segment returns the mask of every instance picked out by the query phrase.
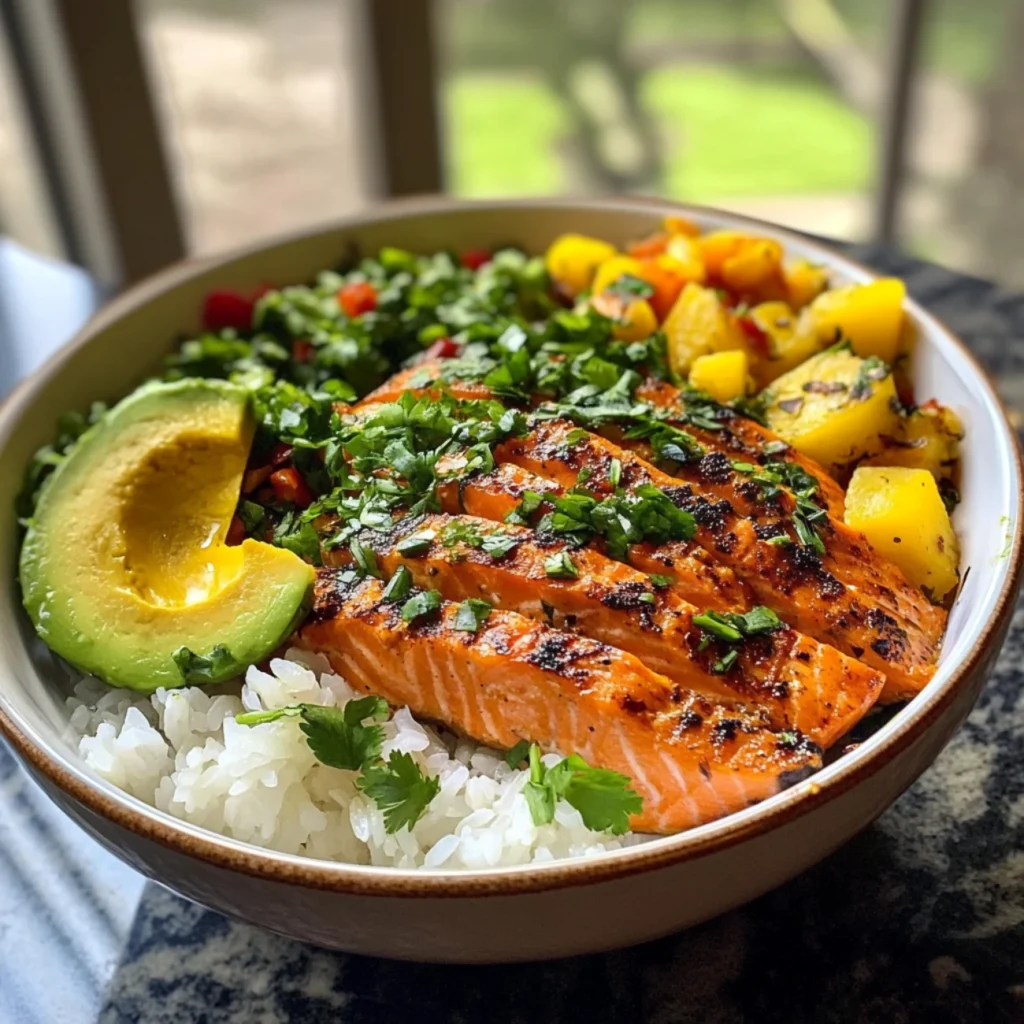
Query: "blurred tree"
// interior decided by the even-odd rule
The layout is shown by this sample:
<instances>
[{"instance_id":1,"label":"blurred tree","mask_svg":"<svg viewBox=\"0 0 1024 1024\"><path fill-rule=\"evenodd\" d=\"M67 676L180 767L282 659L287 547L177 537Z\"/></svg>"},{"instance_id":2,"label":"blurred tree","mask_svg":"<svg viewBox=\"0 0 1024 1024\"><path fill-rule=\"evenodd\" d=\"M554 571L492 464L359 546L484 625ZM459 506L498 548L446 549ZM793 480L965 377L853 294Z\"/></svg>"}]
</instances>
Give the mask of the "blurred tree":
<instances>
[{"instance_id":1,"label":"blurred tree","mask_svg":"<svg viewBox=\"0 0 1024 1024\"><path fill-rule=\"evenodd\" d=\"M1024 232L1024 95L1024 62L1020 57L1024 42L1024 3L1007 4L1000 57L991 84L980 93L981 135L974 159L975 167L956 187L951 209L969 245L972 268L978 273L1016 287L1024 286L1024 249L1020 246Z\"/></svg>"},{"instance_id":2,"label":"blurred tree","mask_svg":"<svg viewBox=\"0 0 1024 1024\"><path fill-rule=\"evenodd\" d=\"M646 67L629 50L629 30L635 0L486 0L476 26L487 29L465 47L476 65L484 54L508 66L514 64L538 73L562 104L571 128L566 142L572 191L625 192L656 191L662 183L664 168L662 146L656 121L643 105L640 88Z\"/></svg>"}]
</instances>

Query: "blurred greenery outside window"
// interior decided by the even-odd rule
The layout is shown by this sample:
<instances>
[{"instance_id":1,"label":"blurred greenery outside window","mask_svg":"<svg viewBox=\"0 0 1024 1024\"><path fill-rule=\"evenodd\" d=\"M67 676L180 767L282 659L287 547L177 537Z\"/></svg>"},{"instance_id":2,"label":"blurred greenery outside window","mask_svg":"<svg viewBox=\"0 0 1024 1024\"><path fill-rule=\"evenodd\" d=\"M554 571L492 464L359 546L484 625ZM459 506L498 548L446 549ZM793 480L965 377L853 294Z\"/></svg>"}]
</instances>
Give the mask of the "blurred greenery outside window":
<instances>
[{"instance_id":1,"label":"blurred greenery outside window","mask_svg":"<svg viewBox=\"0 0 1024 1024\"><path fill-rule=\"evenodd\" d=\"M448 188L459 196L638 193L722 206L834 237L867 238L876 171L879 103L883 102L892 0L436 0L439 98L444 112ZM336 218L364 206L369 192L357 166L362 131L353 50L361 38L353 14L359 0L134 0L191 250L206 253ZM1024 64L1024 4L1001 0L930 0L917 79L910 155L900 209L902 245L930 258L1024 287L1024 260L1017 221L1024 218ZM0 229L50 248L53 235L32 189L31 154L9 89L7 105L0 103L0 152L9 154L0 181Z\"/></svg>"}]
</instances>

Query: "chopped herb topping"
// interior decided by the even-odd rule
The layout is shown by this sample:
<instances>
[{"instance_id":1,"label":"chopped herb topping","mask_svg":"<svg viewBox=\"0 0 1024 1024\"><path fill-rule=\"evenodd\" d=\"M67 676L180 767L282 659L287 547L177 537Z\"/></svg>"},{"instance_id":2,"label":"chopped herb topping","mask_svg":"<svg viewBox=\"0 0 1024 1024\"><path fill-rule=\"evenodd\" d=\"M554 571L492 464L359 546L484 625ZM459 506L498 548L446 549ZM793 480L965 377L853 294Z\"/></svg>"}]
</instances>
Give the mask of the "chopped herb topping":
<instances>
[{"instance_id":1,"label":"chopped herb topping","mask_svg":"<svg viewBox=\"0 0 1024 1024\"><path fill-rule=\"evenodd\" d=\"M563 799L578 810L585 826L591 830L622 834L629 830L629 816L642 812L643 800L633 789L629 778L611 770L591 767L579 756L574 753L549 769L542 762L540 748L534 744L529 749L530 780L523 789L534 823L539 826L550 823L554 818L555 807L559 799Z\"/></svg>"},{"instance_id":2,"label":"chopped herb topping","mask_svg":"<svg viewBox=\"0 0 1024 1024\"><path fill-rule=\"evenodd\" d=\"M382 599L389 602L395 603L406 598L412 589L412 573L404 566L399 566L386 585L382 593Z\"/></svg>"},{"instance_id":3,"label":"chopped herb topping","mask_svg":"<svg viewBox=\"0 0 1024 1024\"><path fill-rule=\"evenodd\" d=\"M458 607L453 626L454 630L475 633L486 620L492 611L492 605L486 600L474 598L469 598L462 602Z\"/></svg>"},{"instance_id":4,"label":"chopped herb topping","mask_svg":"<svg viewBox=\"0 0 1024 1024\"><path fill-rule=\"evenodd\" d=\"M546 558L543 566L548 577L559 579L576 579L579 575L579 569L566 551L561 551Z\"/></svg>"},{"instance_id":5,"label":"chopped herb topping","mask_svg":"<svg viewBox=\"0 0 1024 1024\"><path fill-rule=\"evenodd\" d=\"M401 618L407 622L412 622L418 619L433 614L442 606L442 598L439 592L432 590L425 590L416 594L405 602L401 610Z\"/></svg>"},{"instance_id":6,"label":"chopped herb topping","mask_svg":"<svg viewBox=\"0 0 1024 1024\"><path fill-rule=\"evenodd\" d=\"M440 789L440 781L435 777L425 775L409 753L393 751L386 762L366 769L356 782L359 788L376 803L384 815L385 830L389 833L395 833L405 826L412 827L418 821Z\"/></svg>"}]
</instances>

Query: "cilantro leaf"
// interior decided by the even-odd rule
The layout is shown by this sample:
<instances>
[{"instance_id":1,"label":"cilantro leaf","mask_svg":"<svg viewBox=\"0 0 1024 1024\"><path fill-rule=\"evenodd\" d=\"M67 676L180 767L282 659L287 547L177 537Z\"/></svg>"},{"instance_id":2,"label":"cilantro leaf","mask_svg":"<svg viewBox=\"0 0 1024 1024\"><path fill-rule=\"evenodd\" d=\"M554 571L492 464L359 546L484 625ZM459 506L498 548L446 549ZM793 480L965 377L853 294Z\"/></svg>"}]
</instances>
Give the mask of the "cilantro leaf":
<instances>
[{"instance_id":1,"label":"cilantro leaf","mask_svg":"<svg viewBox=\"0 0 1024 1024\"><path fill-rule=\"evenodd\" d=\"M419 618L427 616L435 612L441 607L442 601L441 594L433 590L426 590L418 593L406 601L401 610L401 618L407 622L412 622Z\"/></svg>"},{"instance_id":2,"label":"cilantro leaf","mask_svg":"<svg viewBox=\"0 0 1024 1024\"><path fill-rule=\"evenodd\" d=\"M567 552L563 550L552 555L544 560L544 569L548 577L556 579L577 579L580 571Z\"/></svg>"},{"instance_id":3,"label":"cilantro leaf","mask_svg":"<svg viewBox=\"0 0 1024 1024\"><path fill-rule=\"evenodd\" d=\"M520 539L515 536L508 534L499 529L494 531L483 538L482 545L482 550L496 561L503 559L518 545Z\"/></svg>"},{"instance_id":4,"label":"cilantro leaf","mask_svg":"<svg viewBox=\"0 0 1024 1024\"><path fill-rule=\"evenodd\" d=\"M412 534L400 541L396 546L396 552L405 557L414 557L424 554L429 550L436 535L433 531L428 530Z\"/></svg>"},{"instance_id":5,"label":"cilantro leaf","mask_svg":"<svg viewBox=\"0 0 1024 1024\"><path fill-rule=\"evenodd\" d=\"M342 709L307 703L269 711L251 712L236 716L236 723L251 726L274 721L284 717L299 717L301 729L311 750L319 761L331 767L355 771L361 769L379 759L384 737L383 727L378 724L365 725L366 720L381 721L387 717L388 705L381 697L369 696L351 700Z\"/></svg>"},{"instance_id":6,"label":"cilantro leaf","mask_svg":"<svg viewBox=\"0 0 1024 1024\"><path fill-rule=\"evenodd\" d=\"M562 798L578 810L586 827L594 831L606 831L618 835L629 830L629 817L642 811L643 799L633 788L630 778L612 770L592 767L579 755L573 754L549 769L544 766L538 745L532 744L529 750L530 780L523 789L534 823L539 826L552 822L557 801Z\"/></svg>"},{"instance_id":7,"label":"cilantro leaf","mask_svg":"<svg viewBox=\"0 0 1024 1024\"><path fill-rule=\"evenodd\" d=\"M453 625L453 630L476 633L489 616L493 609L491 603L485 600L476 598L469 598L462 602L458 607Z\"/></svg>"},{"instance_id":8,"label":"cilantro leaf","mask_svg":"<svg viewBox=\"0 0 1024 1024\"><path fill-rule=\"evenodd\" d=\"M396 751L389 756L388 762L366 768L357 781L357 785L383 812L386 833L395 833L403 827L412 827L418 821L440 789L440 782L436 777L426 776L409 754Z\"/></svg>"},{"instance_id":9,"label":"cilantro leaf","mask_svg":"<svg viewBox=\"0 0 1024 1024\"><path fill-rule=\"evenodd\" d=\"M628 273L622 275L604 289L605 294L611 294L629 301L635 299L646 299L654 294L654 288L646 281Z\"/></svg>"},{"instance_id":10,"label":"cilantro leaf","mask_svg":"<svg viewBox=\"0 0 1024 1024\"><path fill-rule=\"evenodd\" d=\"M398 567L386 585L382 593L382 599L394 603L406 598L412 587L412 573L403 565Z\"/></svg>"},{"instance_id":11,"label":"cilantro leaf","mask_svg":"<svg viewBox=\"0 0 1024 1024\"><path fill-rule=\"evenodd\" d=\"M186 646L179 647L172 654L172 658L186 684L202 684L222 681L242 671L242 666L238 664L228 648L221 644L217 644L205 655L199 655Z\"/></svg>"},{"instance_id":12,"label":"cilantro leaf","mask_svg":"<svg viewBox=\"0 0 1024 1024\"><path fill-rule=\"evenodd\" d=\"M517 768L527 757L531 746L528 740L521 740L507 752L505 756L505 760L509 767L513 769Z\"/></svg>"}]
</instances>

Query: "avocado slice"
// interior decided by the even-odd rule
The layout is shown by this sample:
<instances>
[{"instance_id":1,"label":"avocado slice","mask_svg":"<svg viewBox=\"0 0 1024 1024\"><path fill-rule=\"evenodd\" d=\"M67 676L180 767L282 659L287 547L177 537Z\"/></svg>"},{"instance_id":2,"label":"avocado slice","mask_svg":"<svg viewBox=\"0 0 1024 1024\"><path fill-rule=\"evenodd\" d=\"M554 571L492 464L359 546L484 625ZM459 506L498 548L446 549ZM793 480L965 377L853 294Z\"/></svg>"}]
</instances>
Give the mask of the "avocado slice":
<instances>
[{"instance_id":1,"label":"avocado slice","mask_svg":"<svg viewBox=\"0 0 1024 1024\"><path fill-rule=\"evenodd\" d=\"M271 653L290 634L309 608L314 570L292 552L249 539L234 547L224 542L236 505L255 427L249 391L223 381L190 379L141 386L85 433L44 486L21 549L20 574L24 605L41 639L70 663L113 684L143 691L227 680Z\"/></svg>"}]
</instances>

